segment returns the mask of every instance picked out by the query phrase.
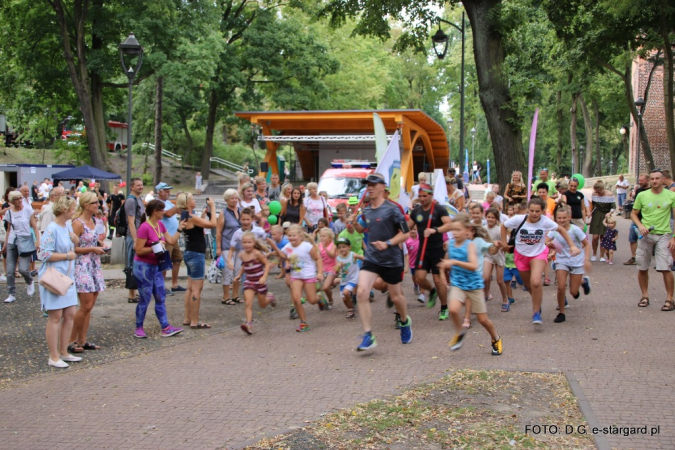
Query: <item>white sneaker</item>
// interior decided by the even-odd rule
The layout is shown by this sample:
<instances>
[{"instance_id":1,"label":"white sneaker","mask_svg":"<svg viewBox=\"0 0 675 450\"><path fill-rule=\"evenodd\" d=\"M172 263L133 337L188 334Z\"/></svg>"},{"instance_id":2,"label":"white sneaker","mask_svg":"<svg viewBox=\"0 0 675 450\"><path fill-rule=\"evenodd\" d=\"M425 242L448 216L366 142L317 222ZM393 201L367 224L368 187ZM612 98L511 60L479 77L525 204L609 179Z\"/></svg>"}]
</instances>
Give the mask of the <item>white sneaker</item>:
<instances>
[{"instance_id":1,"label":"white sneaker","mask_svg":"<svg viewBox=\"0 0 675 450\"><path fill-rule=\"evenodd\" d=\"M417 298L417 301L423 304L426 303L426 299L425 294L422 293L421 292Z\"/></svg>"},{"instance_id":2,"label":"white sneaker","mask_svg":"<svg viewBox=\"0 0 675 450\"><path fill-rule=\"evenodd\" d=\"M16 299L14 295L10 294L4 301L6 303L11 303L15 301L16 301Z\"/></svg>"},{"instance_id":3,"label":"white sneaker","mask_svg":"<svg viewBox=\"0 0 675 450\"><path fill-rule=\"evenodd\" d=\"M50 358L48 362L49 366L50 366L58 368L68 368L69 366L67 363L60 359L56 361L54 361Z\"/></svg>"},{"instance_id":4,"label":"white sneaker","mask_svg":"<svg viewBox=\"0 0 675 450\"><path fill-rule=\"evenodd\" d=\"M601 257L600 260L600 262L606 262L606 259L603 257Z\"/></svg>"},{"instance_id":5,"label":"white sneaker","mask_svg":"<svg viewBox=\"0 0 675 450\"><path fill-rule=\"evenodd\" d=\"M591 256L591 261L593 262L597 261L597 260L596 256Z\"/></svg>"},{"instance_id":6,"label":"white sneaker","mask_svg":"<svg viewBox=\"0 0 675 450\"><path fill-rule=\"evenodd\" d=\"M29 296L33 296L35 292L35 282L30 283L32 284L27 285L27 295Z\"/></svg>"},{"instance_id":7,"label":"white sneaker","mask_svg":"<svg viewBox=\"0 0 675 450\"><path fill-rule=\"evenodd\" d=\"M73 362L78 362L82 361L82 357L75 356L71 354L67 354L65 355L61 355L61 359L62 361Z\"/></svg>"},{"instance_id":8,"label":"white sneaker","mask_svg":"<svg viewBox=\"0 0 675 450\"><path fill-rule=\"evenodd\" d=\"M6 282L7 280L6 276L4 275L0 275L0 282Z\"/></svg>"}]
</instances>

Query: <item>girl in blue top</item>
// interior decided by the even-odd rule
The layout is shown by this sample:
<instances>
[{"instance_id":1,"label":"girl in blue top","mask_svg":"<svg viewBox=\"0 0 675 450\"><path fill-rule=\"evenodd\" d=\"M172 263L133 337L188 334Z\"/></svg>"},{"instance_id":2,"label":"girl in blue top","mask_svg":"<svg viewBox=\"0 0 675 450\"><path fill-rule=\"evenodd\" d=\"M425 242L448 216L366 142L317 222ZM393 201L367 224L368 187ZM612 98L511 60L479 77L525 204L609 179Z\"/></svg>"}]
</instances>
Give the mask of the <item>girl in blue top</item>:
<instances>
[{"instance_id":1,"label":"girl in blue top","mask_svg":"<svg viewBox=\"0 0 675 450\"><path fill-rule=\"evenodd\" d=\"M470 239L472 234L470 218L467 214L461 213L456 215L453 221L451 230L454 237L454 243L449 245L449 258L440 262L438 266L444 269L452 268L449 312L457 330L459 330L449 344L452 350L458 350L462 346L467 330L461 326L462 322L461 309L467 298L478 321L491 335L492 355L502 355L502 341L496 331L492 321L488 318L484 292L484 284L479 262L476 246Z\"/></svg>"}]
</instances>

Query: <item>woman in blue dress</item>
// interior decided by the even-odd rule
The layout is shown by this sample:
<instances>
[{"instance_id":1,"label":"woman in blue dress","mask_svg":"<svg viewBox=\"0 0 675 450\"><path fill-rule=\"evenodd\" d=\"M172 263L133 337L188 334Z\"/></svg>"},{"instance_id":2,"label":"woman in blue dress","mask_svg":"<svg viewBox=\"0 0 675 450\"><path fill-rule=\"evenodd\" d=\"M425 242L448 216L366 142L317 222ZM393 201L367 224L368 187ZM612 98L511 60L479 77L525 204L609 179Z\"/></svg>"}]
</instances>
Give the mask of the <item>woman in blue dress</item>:
<instances>
[{"instance_id":1,"label":"woman in blue dress","mask_svg":"<svg viewBox=\"0 0 675 450\"><path fill-rule=\"evenodd\" d=\"M39 289L42 308L48 312L46 335L49 352L48 365L59 368L66 368L70 366L66 362L80 362L82 358L69 354L67 350L78 300L74 282L64 296L55 295L40 284ZM38 275L39 280L50 266L73 279L73 262L76 257L74 246L80 241L66 221L71 220L75 210L76 201L63 196L53 206L54 221L47 228L43 235L40 248L40 258L43 262Z\"/></svg>"}]
</instances>

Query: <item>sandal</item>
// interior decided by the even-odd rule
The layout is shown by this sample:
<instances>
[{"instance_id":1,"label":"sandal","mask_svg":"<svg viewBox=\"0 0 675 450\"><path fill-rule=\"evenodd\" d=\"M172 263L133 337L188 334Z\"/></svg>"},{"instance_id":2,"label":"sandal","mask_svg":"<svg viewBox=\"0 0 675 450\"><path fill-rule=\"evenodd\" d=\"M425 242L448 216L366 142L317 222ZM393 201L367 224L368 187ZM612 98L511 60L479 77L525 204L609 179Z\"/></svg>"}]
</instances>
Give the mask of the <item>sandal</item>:
<instances>
[{"instance_id":1,"label":"sandal","mask_svg":"<svg viewBox=\"0 0 675 450\"><path fill-rule=\"evenodd\" d=\"M84 349L75 342L69 344L67 348L69 353L83 353L84 351Z\"/></svg>"},{"instance_id":2,"label":"sandal","mask_svg":"<svg viewBox=\"0 0 675 450\"><path fill-rule=\"evenodd\" d=\"M471 321L468 319L464 319L464 321L462 327L468 330L469 329L471 328Z\"/></svg>"},{"instance_id":3,"label":"sandal","mask_svg":"<svg viewBox=\"0 0 675 450\"><path fill-rule=\"evenodd\" d=\"M97 350L101 349L101 347L89 342L87 342L81 347L85 350Z\"/></svg>"},{"instance_id":4,"label":"sandal","mask_svg":"<svg viewBox=\"0 0 675 450\"><path fill-rule=\"evenodd\" d=\"M133 297L135 298L128 298L128 303L137 303L139 302L139 298L137 297Z\"/></svg>"},{"instance_id":5,"label":"sandal","mask_svg":"<svg viewBox=\"0 0 675 450\"><path fill-rule=\"evenodd\" d=\"M241 297L234 297L233 300L236 303L242 303L245 301L242 299L239 298Z\"/></svg>"},{"instance_id":6,"label":"sandal","mask_svg":"<svg viewBox=\"0 0 675 450\"><path fill-rule=\"evenodd\" d=\"M510 303L508 301L507 303L503 303L501 306L501 312L509 312L510 307Z\"/></svg>"},{"instance_id":7,"label":"sandal","mask_svg":"<svg viewBox=\"0 0 675 450\"><path fill-rule=\"evenodd\" d=\"M639 302L638 305L640 307L645 307L649 306L650 302L648 297L642 297Z\"/></svg>"},{"instance_id":8,"label":"sandal","mask_svg":"<svg viewBox=\"0 0 675 450\"><path fill-rule=\"evenodd\" d=\"M353 308L350 309L349 308L345 317L348 319L353 319L355 317L355 313Z\"/></svg>"},{"instance_id":9,"label":"sandal","mask_svg":"<svg viewBox=\"0 0 675 450\"><path fill-rule=\"evenodd\" d=\"M550 280L549 278L545 278L543 285L546 286L550 286L551 281Z\"/></svg>"},{"instance_id":10,"label":"sandal","mask_svg":"<svg viewBox=\"0 0 675 450\"><path fill-rule=\"evenodd\" d=\"M235 305L236 303L234 299L232 298L229 298L222 300L221 303L227 305ZM188 325L190 324L186 324L184 325Z\"/></svg>"},{"instance_id":11,"label":"sandal","mask_svg":"<svg viewBox=\"0 0 675 450\"><path fill-rule=\"evenodd\" d=\"M194 329L210 329L211 327L210 325L204 322L200 322L196 325L191 325L191 328Z\"/></svg>"},{"instance_id":12,"label":"sandal","mask_svg":"<svg viewBox=\"0 0 675 450\"><path fill-rule=\"evenodd\" d=\"M662 306L661 311L671 311L675 310L675 302L672 300L666 300L664 305Z\"/></svg>"},{"instance_id":13,"label":"sandal","mask_svg":"<svg viewBox=\"0 0 675 450\"><path fill-rule=\"evenodd\" d=\"M190 325L190 321L183 321L182 324L184 326L188 326Z\"/></svg>"}]
</instances>

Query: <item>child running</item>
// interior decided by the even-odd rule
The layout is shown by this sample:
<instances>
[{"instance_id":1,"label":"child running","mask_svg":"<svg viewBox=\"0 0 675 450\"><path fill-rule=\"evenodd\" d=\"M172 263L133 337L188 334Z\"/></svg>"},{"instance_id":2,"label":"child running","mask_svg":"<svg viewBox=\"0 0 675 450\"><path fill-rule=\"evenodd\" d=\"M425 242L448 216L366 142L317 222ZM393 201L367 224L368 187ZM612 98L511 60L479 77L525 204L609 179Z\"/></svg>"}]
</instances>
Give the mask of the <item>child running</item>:
<instances>
[{"instance_id":1,"label":"child running","mask_svg":"<svg viewBox=\"0 0 675 450\"><path fill-rule=\"evenodd\" d=\"M290 265L290 281L291 295L295 311L300 319L300 323L296 331L303 332L310 330L306 318L306 313L301 302L303 287L306 294L306 301L312 304L319 304L319 309L323 311L326 307L326 301L317 297L316 283L323 280L323 265L317 247L311 243L311 239L297 223L288 228L288 237L289 243L281 249L275 247L275 251L282 259L287 259Z\"/></svg>"},{"instance_id":2,"label":"child running","mask_svg":"<svg viewBox=\"0 0 675 450\"><path fill-rule=\"evenodd\" d=\"M336 242L338 253L336 257L336 262L334 270L336 275L340 277L340 291L344 303L347 309L346 319L352 319L355 317L355 311L353 297L354 292L358 283L359 271L358 261L362 261L364 257L351 251L351 242L346 238L338 238Z\"/></svg>"},{"instance_id":3,"label":"child running","mask_svg":"<svg viewBox=\"0 0 675 450\"><path fill-rule=\"evenodd\" d=\"M504 252L500 249L494 254L487 254L484 261L483 276L485 285L486 299L489 300L493 298L490 293L492 269L496 269L496 278L499 289L502 296L502 312L508 312L510 307L510 303L508 299L506 287L504 280L504 269L505 259ZM486 213L487 226L486 230L493 243L500 242L501 233L500 220L500 211L496 208L489 208Z\"/></svg>"},{"instance_id":4,"label":"child running","mask_svg":"<svg viewBox=\"0 0 675 450\"><path fill-rule=\"evenodd\" d=\"M336 277L334 272L336 261L337 249L333 242L335 236L332 230L327 227L323 227L319 233L319 243L318 248L322 260L323 266L324 283L321 289L328 302L327 309L333 309L333 303L332 290L334 286L333 284Z\"/></svg>"},{"instance_id":5,"label":"child running","mask_svg":"<svg viewBox=\"0 0 675 450\"><path fill-rule=\"evenodd\" d=\"M260 228L262 228L263 229L265 233L269 235L271 229L271 225L268 219L270 215L270 210L268 205L262 202L261 206L261 210L260 215L261 213Z\"/></svg>"},{"instance_id":6,"label":"child running","mask_svg":"<svg viewBox=\"0 0 675 450\"><path fill-rule=\"evenodd\" d=\"M265 253L267 249L256 237L252 232L245 232L241 238L242 251L238 255L241 262L241 269L234 279L235 282L239 282L243 273L247 275L243 285L244 294L246 323L241 324L241 329L250 336L252 334L253 306L254 295L257 295L259 306L264 309L270 303L274 308L276 304L273 296L268 295L268 289L266 284L269 271L269 265Z\"/></svg>"},{"instance_id":7,"label":"child running","mask_svg":"<svg viewBox=\"0 0 675 450\"><path fill-rule=\"evenodd\" d=\"M404 243L407 249L410 261L413 261L413 265L416 260L419 249L419 241L416 226L412 226L410 230L410 235L408 239ZM410 270L414 286L414 294L418 296L417 299L419 303L425 303L425 294L421 290L419 286L415 281L415 268L413 267L411 265Z\"/></svg>"},{"instance_id":8,"label":"child running","mask_svg":"<svg viewBox=\"0 0 675 450\"><path fill-rule=\"evenodd\" d=\"M591 264L590 260L591 248L585 233L578 227L571 223L571 207L567 205L559 205L555 212L556 221L560 229L565 229L575 246L584 248L578 256L571 256L570 247L558 231L551 232L547 239L547 243L556 257L555 269L557 281L557 297L559 313L553 321L560 324L566 320L565 309L568 305L565 293L566 293L567 280L569 275L569 290L573 298L579 298L579 287L583 287L584 295L588 295L591 291L590 283L588 277L584 275L584 269L590 271Z\"/></svg>"},{"instance_id":9,"label":"child running","mask_svg":"<svg viewBox=\"0 0 675 450\"><path fill-rule=\"evenodd\" d=\"M565 228L559 228L558 224L544 216L546 205L542 199L536 197L530 200L527 215L517 215L511 218L504 223L501 230L502 248L508 248L509 244L506 239L507 229L515 229L515 240L514 261L528 291L531 295L533 311L532 324L537 325L542 325L541 310L543 292L542 277L548 258L549 249L545 244L545 238L548 232L558 230L570 247L570 256L579 256L580 250L572 241Z\"/></svg>"},{"instance_id":10,"label":"child running","mask_svg":"<svg viewBox=\"0 0 675 450\"><path fill-rule=\"evenodd\" d=\"M605 256L607 256L606 260L609 265L613 265L613 257L614 253L617 249L616 244L619 232L616 228L616 219L609 214L607 214L602 224L606 227L605 233L602 238L601 244L600 259L601 263L605 261Z\"/></svg>"},{"instance_id":11,"label":"child running","mask_svg":"<svg viewBox=\"0 0 675 450\"><path fill-rule=\"evenodd\" d=\"M455 241L449 245L449 258L440 262L439 267L452 269L449 312L456 328L457 332L450 342L449 345L453 351L460 349L466 336L467 330L461 326L461 308L467 299L477 317L478 322L487 330L491 337L492 355L501 355L503 350L501 337L497 334L494 325L487 315L487 309L484 294L484 286L483 279L479 271L479 260L475 244L469 238L472 228L469 216L463 212L455 216L451 227Z\"/></svg>"},{"instance_id":12,"label":"child running","mask_svg":"<svg viewBox=\"0 0 675 450\"><path fill-rule=\"evenodd\" d=\"M478 203L471 203L469 208L470 218L472 224L485 227L487 223L484 217L484 210L482 205Z\"/></svg>"}]
</instances>

